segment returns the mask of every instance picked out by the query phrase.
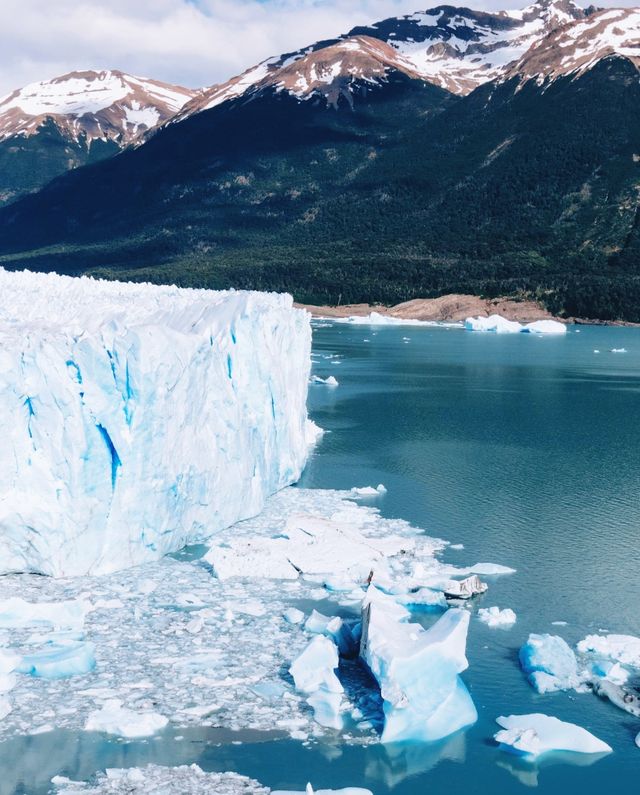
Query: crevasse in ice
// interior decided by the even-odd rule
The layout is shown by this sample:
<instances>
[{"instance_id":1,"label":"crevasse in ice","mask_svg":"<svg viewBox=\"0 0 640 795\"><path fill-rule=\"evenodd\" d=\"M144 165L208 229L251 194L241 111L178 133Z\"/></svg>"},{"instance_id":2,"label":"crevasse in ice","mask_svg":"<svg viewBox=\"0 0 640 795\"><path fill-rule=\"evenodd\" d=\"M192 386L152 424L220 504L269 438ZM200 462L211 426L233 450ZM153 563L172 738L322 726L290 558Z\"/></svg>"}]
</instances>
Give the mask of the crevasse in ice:
<instances>
[{"instance_id":1,"label":"crevasse in ice","mask_svg":"<svg viewBox=\"0 0 640 795\"><path fill-rule=\"evenodd\" d=\"M291 296L230 291L219 292L111 282L0 270L0 432L4 449L0 461L0 573L27 571L58 576L106 573L157 558L261 511L266 497L298 478L305 463L310 437L306 408L311 336L308 314L293 308Z\"/></svg>"}]
</instances>

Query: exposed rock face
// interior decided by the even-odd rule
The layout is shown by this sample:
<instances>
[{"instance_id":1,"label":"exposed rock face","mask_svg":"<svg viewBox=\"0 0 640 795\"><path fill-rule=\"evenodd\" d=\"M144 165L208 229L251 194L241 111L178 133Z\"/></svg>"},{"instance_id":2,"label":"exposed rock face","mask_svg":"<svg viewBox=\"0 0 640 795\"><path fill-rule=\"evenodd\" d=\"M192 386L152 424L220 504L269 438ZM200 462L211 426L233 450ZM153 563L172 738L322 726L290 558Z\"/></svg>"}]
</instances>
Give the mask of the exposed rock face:
<instances>
[{"instance_id":1,"label":"exposed rock face","mask_svg":"<svg viewBox=\"0 0 640 795\"><path fill-rule=\"evenodd\" d=\"M631 8L599 10L577 24L564 26L551 32L533 48L522 56L505 74L505 79L516 77L527 79L535 78L539 83L566 75L577 76L585 72L602 59L612 56L623 57L640 67L640 10Z\"/></svg>"}]
</instances>

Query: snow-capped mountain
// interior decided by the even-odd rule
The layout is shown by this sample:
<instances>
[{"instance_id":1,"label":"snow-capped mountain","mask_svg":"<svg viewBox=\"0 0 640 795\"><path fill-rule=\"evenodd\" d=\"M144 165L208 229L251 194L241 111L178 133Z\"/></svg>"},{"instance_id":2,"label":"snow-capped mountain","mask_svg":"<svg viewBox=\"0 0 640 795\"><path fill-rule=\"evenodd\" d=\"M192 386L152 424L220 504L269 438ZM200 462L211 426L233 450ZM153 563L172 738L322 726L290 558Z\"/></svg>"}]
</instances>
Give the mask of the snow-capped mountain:
<instances>
[{"instance_id":1,"label":"snow-capped mountain","mask_svg":"<svg viewBox=\"0 0 640 795\"><path fill-rule=\"evenodd\" d=\"M321 95L334 107L342 96L350 103L355 91L384 83L394 71L432 83L455 94L465 95L481 84L499 77L537 41L562 26L586 18L587 12L570 0L539 0L524 9L491 13L449 6L440 6L426 11L388 19L367 27L357 27L338 39L318 42L304 49L269 59L222 84L211 87L186 105L172 121L179 121L202 110L208 110L229 100L268 88L288 92L300 99Z\"/></svg>"},{"instance_id":2,"label":"snow-capped mountain","mask_svg":"<svg viewBox=\"0 0 640 795\"><path fill-rule=\"evenodd\" d=\"M640 9L626 8L597 11L582 21L554 30L519 59L505 74L505 78L516 76L526 79L535 79L540 83L566 75L579 76L606 57L617 56L630 60L636 67L640 67Z\"/></svg>"},{"instance_id":3,"label":"snow-capped mountain","mask_svg":"<svg viewBox=\"0 0 640 795\"><path fill-rule=\"evenodd\" d=\"M508 65L519 58L537 41L552 31L577 20L583 20L588 13L571 0L538 0L524 9L492 13L448 6L439 6L427 11L388 19L368 27L355 28L348 35L364 35L384 40L409 62L421 77L456 94L466 94L481 84L500 76Z\"/></svg>"},{"instance_id":4,"label":"snow-capped mountain","mask_svg":"<svg viewBox=\"0 0 640 795\"><path fill-rule=\"evenodd\" d=\"M135 77L116 70L73 72L50 80L30 84L0 99L0 142L16 136L27 137L36 134L47 122L52 122L64 138L73 143L84 139L88 144L94 140L114 141L120 146L128 145L144 132L161 124L181 109L197 92L193 90L144 78Z\"/></svg>"},{"instance_id":5,"label":"snow-capped mountain","mask_svg":"<svg viewBox=\"0 0 640 795\"><path fill-rule=\"evenodd\" d=\"M266 61L223 84L208 89L188 103L171 121L180 121L200 111L211 109L230 99L269 88L278 92L285 91L301 100L322 96L326 99L328 105L336 107L341 96L352 104L354 90L358 87L372 87L385 83L391 72L398 72L419 80L421 76L410 61L385 42L366 36L355 36L332 42L303 54L289 55Z\"/></svg>"}]
</instances>

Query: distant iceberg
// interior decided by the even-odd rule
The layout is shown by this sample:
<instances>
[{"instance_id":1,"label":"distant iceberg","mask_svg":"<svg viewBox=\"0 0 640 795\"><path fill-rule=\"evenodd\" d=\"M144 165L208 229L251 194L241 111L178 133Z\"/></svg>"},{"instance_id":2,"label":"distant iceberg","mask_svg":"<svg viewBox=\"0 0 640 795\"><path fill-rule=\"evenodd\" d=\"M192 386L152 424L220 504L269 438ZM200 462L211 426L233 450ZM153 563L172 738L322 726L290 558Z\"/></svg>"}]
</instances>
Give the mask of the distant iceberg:
<instances>
[{"instance_id":1,"label":"distant iceberg","mask_svg":"<svg viewBox=\"0 0 640 795\"><path fill-rule=\"evenodd\" d=\"M105 573L158 558L261 511L267 496L299 479L314 434L307 420L306 402L310 365L311 330L308 313L293 308L290 295L194 290L0 270L0 429L4 451L0 459L0 574L29 571L57 576Z\"/></svg>"},{"instance_id":2,"label":"distant iceberg","mask_svg":"<svg viewBox=\"0 0 640 795\"><path fill-rule=\"evenodd\" d=\"M495 314L488 317L470 317L465 320L464 326L466 330L497 333L526 333L549 334L566 334L567 328L565 324L554 320L541 320L532 322L524 325L516 321L511 321L499 315Z\"/></svg>"}]
</instances>

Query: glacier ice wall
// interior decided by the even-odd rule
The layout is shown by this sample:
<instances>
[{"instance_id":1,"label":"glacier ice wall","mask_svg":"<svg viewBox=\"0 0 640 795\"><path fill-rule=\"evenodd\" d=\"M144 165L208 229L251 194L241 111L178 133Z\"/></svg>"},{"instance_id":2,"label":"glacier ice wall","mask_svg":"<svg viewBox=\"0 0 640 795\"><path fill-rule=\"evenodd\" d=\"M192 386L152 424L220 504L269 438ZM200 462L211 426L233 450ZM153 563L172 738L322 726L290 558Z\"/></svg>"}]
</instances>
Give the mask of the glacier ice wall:
<instances>
[{"instance_id":1,"label":"glacier ice wall","mask_svg":"<svg viewBox=\"0 0 640 795\"><path fill-rule=\"evenodd\" d=\"M230 524L259 513L267 496L298 479L306 460L309 428L306 410L311 338L308 314L293 308L291 296L231 291L220 292L106 282L0 269L0 534L0 573L28 571L58 576L105 573L156 558L201 539Z\"/></svg>"}]
</instances>

